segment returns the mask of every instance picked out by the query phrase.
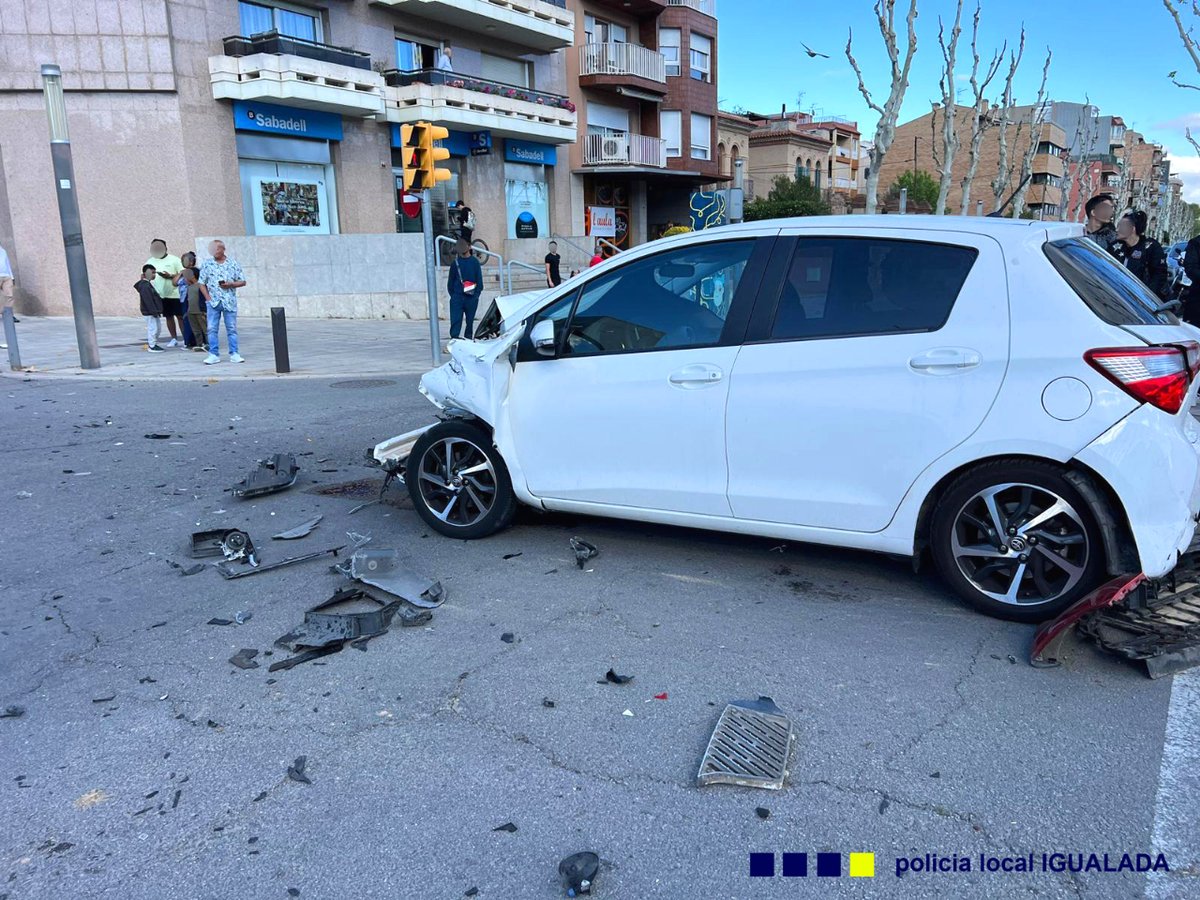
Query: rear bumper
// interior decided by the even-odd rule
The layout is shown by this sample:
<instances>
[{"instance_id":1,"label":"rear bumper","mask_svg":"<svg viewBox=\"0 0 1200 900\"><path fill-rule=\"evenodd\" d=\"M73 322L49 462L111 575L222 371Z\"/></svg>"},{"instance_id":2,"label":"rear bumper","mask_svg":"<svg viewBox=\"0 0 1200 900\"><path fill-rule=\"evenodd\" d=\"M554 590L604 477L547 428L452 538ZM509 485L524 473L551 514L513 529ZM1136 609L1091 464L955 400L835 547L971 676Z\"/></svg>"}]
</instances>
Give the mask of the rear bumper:
<instances>
[{"instance_id":1,"label":"rear bumper","mask_svg":"<svg viewBox=\"0 0 1200 900\"><path fill-rule=\"evenodd\" d=\"M1076 459L1096 472L1117 494L1127 515L1141 563L1141 573L1150 578L1159 578L1170 572L1192 541L1200 508L1200 428L1190 414L1185 412L1182 430L1178 420L1148 406L1143 406L1103 434L1077 455Z\"/></svg>"}]
</instances>

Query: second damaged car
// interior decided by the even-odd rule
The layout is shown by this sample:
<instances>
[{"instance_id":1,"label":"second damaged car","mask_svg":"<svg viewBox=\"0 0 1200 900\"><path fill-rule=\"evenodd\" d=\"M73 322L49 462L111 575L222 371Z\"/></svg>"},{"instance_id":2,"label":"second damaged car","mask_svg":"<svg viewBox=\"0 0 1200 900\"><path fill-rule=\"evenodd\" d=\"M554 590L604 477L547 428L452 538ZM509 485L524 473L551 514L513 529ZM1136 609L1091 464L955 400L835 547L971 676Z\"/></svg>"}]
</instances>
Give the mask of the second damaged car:
<instances>
[{"instance_id":1,"label":"second damaged car","mask_svg":"<svg viewBox=\"0 0 1200 900\"><path fill-rule=\"evenodd\" d=\"M1200 430L1188 411L1196 399L1200 332L1182 323L1135 279L1085 239L1078 225L980 218L858 217L755 222L658 241L621 254L552 290L499 299L485 317L474 341L453 341L450 361L422 377L421 390L441 411L442 422L379 444L374 459L405 481L418 513L437 531L456 538L480 538L507 526L520 502L536 507L931 558L953 590L987 614L1028 622L1054 617L1114 574L1136 572L1154 580L1168 574L1192 538L1200 505Z\"/></svg>"}]
</instances>

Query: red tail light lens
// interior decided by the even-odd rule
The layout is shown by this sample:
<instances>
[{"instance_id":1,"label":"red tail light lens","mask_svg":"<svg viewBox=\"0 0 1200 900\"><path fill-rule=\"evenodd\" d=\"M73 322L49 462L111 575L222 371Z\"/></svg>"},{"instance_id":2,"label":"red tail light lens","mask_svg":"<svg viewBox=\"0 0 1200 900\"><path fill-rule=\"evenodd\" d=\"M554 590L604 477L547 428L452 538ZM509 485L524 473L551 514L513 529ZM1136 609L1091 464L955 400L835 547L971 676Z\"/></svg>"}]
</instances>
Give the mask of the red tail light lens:
<instances>
[{"instance_id":1,"label":"red tail light lens","mask_svg":"<svg viewBox=\"0 0 1200 900\"><path fill-rule=\"evenodd\" d=\"M1200 343L1187 342L1181 345L1095 349L1085 353L1085 361L1139 402L1149 403L1159 409L1171 414L1179 412L1187 396L1192 379L1200 370Z\"/></svg>"}]
</instances>

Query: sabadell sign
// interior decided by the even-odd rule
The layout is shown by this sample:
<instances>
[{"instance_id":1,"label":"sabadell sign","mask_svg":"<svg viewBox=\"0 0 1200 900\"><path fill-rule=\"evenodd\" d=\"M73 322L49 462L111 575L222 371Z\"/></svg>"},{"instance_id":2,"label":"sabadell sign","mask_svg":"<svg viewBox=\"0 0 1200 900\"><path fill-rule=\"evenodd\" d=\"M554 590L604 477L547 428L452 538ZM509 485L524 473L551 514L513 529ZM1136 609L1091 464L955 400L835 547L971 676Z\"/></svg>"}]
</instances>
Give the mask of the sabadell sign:
<instances>
[{"instance_id":1,"label":"sabadell sign","mask_svg":"<svg viewBox=\"0 0 1200 900\"><path fill-rule=\"evenodd\" d=\"M235 101L233 105L236 130L276 134L313 139L341 140L343 134L341 116L332 113L253 102Z\"/></svg>"}]
</instances>

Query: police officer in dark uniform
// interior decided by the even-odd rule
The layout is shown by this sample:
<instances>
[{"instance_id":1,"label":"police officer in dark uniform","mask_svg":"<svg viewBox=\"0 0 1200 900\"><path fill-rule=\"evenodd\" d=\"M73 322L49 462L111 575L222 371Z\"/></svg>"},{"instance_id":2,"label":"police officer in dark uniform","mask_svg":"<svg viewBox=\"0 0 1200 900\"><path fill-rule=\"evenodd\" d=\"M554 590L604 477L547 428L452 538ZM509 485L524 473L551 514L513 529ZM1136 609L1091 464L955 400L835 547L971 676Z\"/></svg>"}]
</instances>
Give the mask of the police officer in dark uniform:
<instances>
[{"instance_id":1,"label":"police officer in dark uniform","mask_svg":"<svg viewBox=\"0 0 1200 900\"><path fill-rule=\"evenodd\" d=\"M1155 239L1146 236L1147 217L1144 211L1133 211L1122 217L1117 226L1118 241L1114 246L1114 252L1123 265L1163 301L1169 300L1169 271L1164 249Z\"/></svg>"}]
</instances>

